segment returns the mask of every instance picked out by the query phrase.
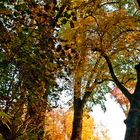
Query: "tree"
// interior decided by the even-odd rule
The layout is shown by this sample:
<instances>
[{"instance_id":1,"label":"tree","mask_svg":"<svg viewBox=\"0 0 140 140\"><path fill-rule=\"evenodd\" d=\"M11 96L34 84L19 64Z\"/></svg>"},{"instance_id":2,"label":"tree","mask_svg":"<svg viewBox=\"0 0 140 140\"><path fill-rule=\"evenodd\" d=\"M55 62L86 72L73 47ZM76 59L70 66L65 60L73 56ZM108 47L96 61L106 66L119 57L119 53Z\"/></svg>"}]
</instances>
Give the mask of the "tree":
<instances>
[{"instance_id":1,"label":"tree","mask_svg":"<svg viewBox=\"0 0 140 140\"><path fill-rule=\"evenodd\" d=\"M48 102L47 95L52 91L52 87L56 85L55 79L55 75L57 72L56 65L54 57L54 49L56 41L54 36L55 28L57 24L57 19L54 12L57 8L57 4L55 0L53 1L46 0L44 3L32 0L16 1L11 1L7 0L0 3L0 26L1 30L0 37L0 43L1 53L4 57L6 61L4 62L2 59L2 68L1 75L2 73L1 81L2 95L0 99L2 103L1 110L8 114L10 117L10 122L13 122L13 125L10 124L6 125L1 121L0 122L2 127L0 130L0 132L6 140L10 139L21 138L22 136L26 139L31 138L35 139L39 139L43 136L44 126L44 117L46 109ZM14 133L12 135L11 131ZM6 65L6 67L3 66Z\"/></svg>"},{"instance_id":2,"label":"tree","mask_svg":"<svg viewBox=\"0 0 140 140\"><path fill-rule=\"evenodd\" d=\"M110 72L112 77L114 81L118 87L122 92L127 99L129 100L130 104L130 108L127 119L125 121L127 129L126 130L125 140L130 140L134 139L132 140L140 139L139 134L140 123L139 122L139 91L140 93L139 89L140 77L139 79L140 67L140 63L135 66L136 73L137 77L137 81L135 87L135 89L132 95L121 83L120 83L115 74L113 70L112 64L111 63L108 57L105 57L106 61L107 61ZM139 5L139 0L138 3Z\"/></svg>"},{"instance_id":3,"label":"tree","mask_svg":"<svg viewBox=\"0 0 140 140\"><path fill-rule=\"evenodd\" d=\"M130 14L123 8L122 3L120 3L117 9L110 11L109 8L107 13L107 8L101 8L101 5L105 5L109 3L102 4L100 1L95 1L95 3L89 2L77 6L80 8L76 11L77 15L76 14L77 20L75 21L70 21L70 27L66 24L63 29L64 34L60 34L61 38L68 41L67 48L65 42L61 44L65 47L59 51L64 51L65 55L69 57L70 61L68 62L74 81L74 118L73 127L72 140L76 139L80 140L82 131L80 128L82 127L82 121L83 109L86 103L92 94L94 89L94 92L96 92L99 86L97 86L98 84L107 81L114 81L117 86L122 90L124 94L128 99L132 96L129 92L118 79L118 78L124 83L129 79L133 78L132 72L133 73L135 72L131 69L138 61L139 48L138 50L139 42L139 25L137 17ZM107 64L109 66L111 77L109 74L107 68ZM112 65L115 65L115 73L114 72ZM118 71L121 70L122 74ZM114 74L118 74L118 77ZM130 73L132 75L127 75ZM93 6L91 9L91 5ZM108 83L106 82L106 86ZM71 36L68 35L71 34Z\"/></svg>"},{"instance_id":4,"label":"tree","mask_svg":"<svg viewBox=\"0 0 140 140\"><path fill-rule=\"evenodd\" d=\"M82 0L78 2L74 0L70 1L58 1L59 6L55 0L35 1L31 0L17 1L7 1L0 3L0 25L1 29L0 38L0 46L6 60L14 68L7 73L18 77L18 81L14 81L15 79L10 76L10 81L14 83L13 89L6 93L9 96L5 96L11 98L11 94L16 96L11 101L16 101L15 105L20 107L23 109L16 108L12 108L12 113L7 112L12 117L10 118L13 122L13 115L17 110L21 111L17 116L24 115L24 122L22 119L16 120L17 124L22 124L26 124L23 129L26 131L26 139L30 138L35 139L41 139L44 134L44 121L48 94L52 90L52 86L55 85L55 75L61 67L63 72L72 77L74 94L73 98L74 102L74 116L72 136L72 140L76 139L80 140L82 136L82 119L85 105L90 99L97 103L101 103L101 100L104 99L102 92L108 92L108 81L114 81L128 99L129 100L133 98L130 103L131 105L128 122L132 122L139 117L136 115L132 115L131 111L138 110L139 107L135 106L136 104L133 99L138 100L138 98L130 94L123 84L129 79L133 78L133 72L132 68L139 60L139 20L137 16L133 16L130 9L126 10L125 7L128 7L125 0L119 1L84 1ZM1 123L6 133L0 132L6 139L13 139L16 135L11 134L10 138L7 138L9 131L9 127L14 130L10 125L8 121L6 126L1 120ZM14 92L13 91L20 82L19 89ZM139 76L139 65L136 66L137 73ZM130 132L131 126L127 125L128 129ZM6 89L10 85L4 84ZM5 98L7 103L9 102L9 98ZM16 74L14 75L13 70L16 69ZM107 65L109 67L110 75L108 72ZM56 36L59 30L59 37ZM135 89L138 89L138 83ZM111 8L107 7L111 4ZM3 102L6 101L2 97ZM18 125L15 127L19 129ZM128 133L126 135L127 138Z\"/></svg>"}]
</instances>

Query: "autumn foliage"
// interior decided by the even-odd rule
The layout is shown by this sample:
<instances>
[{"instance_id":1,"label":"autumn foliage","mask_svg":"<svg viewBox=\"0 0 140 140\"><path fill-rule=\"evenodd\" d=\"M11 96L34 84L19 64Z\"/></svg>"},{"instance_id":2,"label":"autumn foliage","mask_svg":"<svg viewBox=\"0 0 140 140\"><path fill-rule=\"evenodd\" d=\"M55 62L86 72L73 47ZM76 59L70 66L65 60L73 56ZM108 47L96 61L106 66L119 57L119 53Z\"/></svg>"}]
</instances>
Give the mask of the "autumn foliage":
<instances>
[{"instance_id":1,"label":"autumn foliage","mask_svg":"<svg viewBox=\"0 0 140 140\"><path fill-rule=\"evenodd\" d=\"M120 90L120 89L116 87L112 90L111 94L111 98L112 96L118 104L119 103L125 115L127 116L130 108L130 102L129 101ZM134 92L134 87L135 83L134 82L130 82L128 83L127 84L128 88L131 94L135 93Z\"/></svg>"},{"instance_id":2,"label":"autumn foliage","mask_svg":"<svg viewBox=\"0 0 140 140\"><path fill-rule=\"evenodd\" d=\"M44 140L46 139L55 140L62 140L67 139L65 140L70 140L72 132L73 113L71 110L66 111L58 109L57 110L53 110L49 112L46 112L45 127L45 131ZM103 131L103 133L99 133L101 134L99 135L95 133L96 131L96 125L94 123L94 119L85 111L83 119L83 125L82 132L83 130L82 136L82 140L99 140L101 138L100 135L103 135L102 137L106 138L108 135L107 131ZM101 129L99 129L101 132L104 128L104 130L106 129L105 127Z\"/></svg>"},{"instance_id":3,"label":"autumn foliage","mask_svg":"<svg viewBox=\"0 0 140 140\"><path fill-rule=\"evenodd\" d=\"M97 139L94 135L94 121L85 110L91 109L94 104L100 104L105 111L104 102L106 93L111 93L127 114L128 118L125 122L128 129L127 134L131 131L130 135L138 132L139 127L139 104L140 98L139 94L140 88L140 67L139 60L140 51L139 47L140 41L139 4L139 0L136 1L124 0L48 0L4 0L0 2L0 89L0 132L3 138L7 140L18 139L63 139L80 140ZM72 98L71 105L74 111L63 112L62 110L58 111L53 109L59 107L59 98L69 90L69 94ZM113 91L109 86L110 83L115 85ZM130 136L131 140L134 137Z\"/></svg>"}]
</instances>

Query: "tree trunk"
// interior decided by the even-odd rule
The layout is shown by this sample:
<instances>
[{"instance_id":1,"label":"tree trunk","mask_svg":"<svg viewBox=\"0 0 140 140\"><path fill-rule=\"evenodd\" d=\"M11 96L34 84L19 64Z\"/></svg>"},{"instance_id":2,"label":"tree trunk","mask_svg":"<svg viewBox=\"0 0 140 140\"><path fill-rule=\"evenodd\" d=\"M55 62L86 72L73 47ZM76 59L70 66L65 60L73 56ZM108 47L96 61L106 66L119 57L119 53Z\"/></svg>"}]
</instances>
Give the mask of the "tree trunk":
<instances>
[{"instance_id":1,"label":"tree trunk","mask_svg":"<svg viewBox=\"0 0 140 140\"><path fill-rule=\"evenodd\" d=\"M140 130L134 129L130 129L132 130L128 130L126 131L125 140L140 140Z\"/></svg>"},{"instance_id":2,"label":"tree trunk","mask_svg":"<svg viewBox=\"0 0 140 140\"><path fill-rule=\"evenodd\" d=\"M125 120L126 128L125 140L140 140L140 64L137 64L135 68L137 72L137 81L135 91L130 101L130 111L129 111L127 119Z\"/></svg>"},{"instance_id":3,"label":"tree trunk","mask_svg":"<svg viewBox=\"0 0 140 140\"><path fill-rule=\"evenodd\" d=\"M80 98L76 98L75 96L74 101L74 113L73 126L71 140L81 140L82 138L82 130L83 116L83 109L82 102Z\"/></svg>"},{"instance_id":4,"label":"tree trunk","mask_svg":"<svg viewBox=\"0 0 140 140\"><path fill-rule=\"evenodd\" d=\"M129 111L128 118L125 120L126 128L125 140L140 140L140 108L138 109L134 108L136 109L132 109Z\"/></svg>"},{"instance_id":5,"label":"tree trunk","mask_svg":"<svg viewBox=\"0 0 140 140\"><path fill-rule=\"evenodd\" d=\"M14 135L10 129L9 127L8 129L8 125L10 128L10 124L8 123L7 125L0 120L0 133L3 137L5 140L14 140L16 136Z\"/></svg>"}]
</instances>

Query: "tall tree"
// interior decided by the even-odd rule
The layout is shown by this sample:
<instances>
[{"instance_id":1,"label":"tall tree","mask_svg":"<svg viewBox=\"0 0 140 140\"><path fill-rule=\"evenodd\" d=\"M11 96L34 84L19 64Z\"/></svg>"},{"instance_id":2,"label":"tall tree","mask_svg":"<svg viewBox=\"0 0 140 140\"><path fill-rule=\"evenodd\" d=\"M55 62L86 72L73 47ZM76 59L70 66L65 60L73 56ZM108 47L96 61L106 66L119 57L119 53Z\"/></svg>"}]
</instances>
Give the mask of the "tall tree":
<instances>
[{"instance_id":1,"label":"tall tree","mask_svg":"<svg viewBox=\"0 0 140 140\"><path fill-rule=\"evenodd\" d=\"M110 72L111 75L114 81L118 87L124 95L128 100L130 104L130 108L128 114L126 121L125 119L126 129L125 140L139 140L140 138L139 133L140 135L140 124L139 119L140 113L139 115L140 110L139 101L140 103L139 98L140 94L139 96L140 88L139 90L140 78L140 64L139 62L136 66L135 64L136 76L137 74L137 79L134 92L133 93L133 94L127 89L122 84L118 79L115 74L113 68L112 64L109 58L110 57L104 56L104 58L105 58L109 68ZM139 6L140 6L140 1L137 1ZM139 35L138 33L137 37L137 39ZM139 41L138 42L139 44Z\"/></svg>"},{"instance_id":2,"label":"tall tree","mask_svg":"<svg viewBox=\"0 0 140 140\"><path fill-rule=\"evenodd\" d=\"M97 54L95 54L96 59L94 61L90 61L90 55L92 58L92 54L90 50L86 45L86 41L85 41L88 28L94 21L94 17L93 19L92 16L83 17L88 13L93 3L92 2L86 3L81 1L81 3L80 3L73 2L72 8L71 6L68 11L64 13L69 14L69 18L64 16L65 21L67 21L66 27L62 28L62 35L60 31L60 38L64 40L68 40L68 42L63 42L62 45L61 50L60 48L59 53L61 53L65 54L64 62L68 65L70 73L72 76L73 81L74 85L73 84L74 90L74 96L73 100L74 104L74 113L73 128L71 140L77 139L80 140L82 135L82 126L83 110L90 96L92 95L93 91L98 83L98 77L100 72L97 70L98 64L100 61L100 56ZM77 6L79 8L78 14L77 11L71 11L71 8L75 10ZM82 13L82 10L85 5L86 9L85 7L85 13ZM91 9L94 11L98 4L98 2L96 6L95 4L95 9ZM105 97L99 96L100 100L101 99ZM96 89L97 91L100 89ZM68 35L71 34L71 36Z\"/></svg>"},{"instance_id":3,"label":"tall tree","mask_svg":"<svg viewBox=\"0 0 140 140\"><path fill-rule=\"evenodd\" d=\"M5 139L14 139L19 136L23 135L22 132L26 132L26 139L30 138L37 139L42 139L44 128L44 120L47 103L47 96L51 89L51 86L56 85L55 80L56 67L54 56L54 51L56 41L54 36L55 32L55 27L57 24L57 19L54 11L56 11L57 4L55 0L51 1L50 0L42 1L27 0L19 1L18 0L12 1L7 0L0 3L0 26L1 30L0 37L0 45L1 51L4 55L7 63L8 63L8 67L12 68L11 72L8 71L9 78L6 83L3 79L2 83L5 82L5 89L7 93L4 94L8 95L0 99L4 103L6 99L6 105L2 105L2 112L4 108L10 109L6 112L10 117L10 121L17 125L13 127L11 124L5 125L1 120L0 125L4 127L0 129L0 133L1 133ZM10 129L14 132L19 132L16 134L9 134L7 133L12 132L8 130ZM14 116L16 112L19 116ZM11 104L15 101L15 105ZM10 82L10 77L12 79Z\"/></svg>"},{"instance_id":4,"label":"tall tree","mask_svg":"<svg viewBox=\"0 0 140 140\"><path fill-rule=\"evenodd\" d=\"M120 4L114 6L114 9L107 8L107 4L115 4L119 2L100 3L102 1L95 1L95 3L90 1L79 4L75 3L74 7L79 8L79 9L74 11L76 14L76 19L74 13L72 13L72 18L64 21L68 21L62 30L65 34L60 34L61 38L68 41L68 44L62 43L63 45L62 49L59 51L62 52L71 60L68 63L70 66L70 70L74 80L74 116L73 127L72 140L78 139L79 140L81 139L82 129L82 121L83 109L87 102L90 98L92 94L98 91L98 84L107 81L114 81L119 88L123 89L124 94L128 99L132 96L129 92L118 79L119 78L124 84L129 79L133 78L134 75L132 75L133 72L132 68L139 60L137 56L139 53L139 25L137 17L132 16L132 14L127 12L124 8L123 3L118 3ZM107 62L110 69L111 76L109 75L106 63ZM109 66L115 65L115 73L114 72L113 67ZM65 59L65 64L69 60ZM118 73L118 77L114 74ZM122 70L120 74L119 70ZM70 23L70 27L68 26ZM72 65L70 64L75 63Z\"/></svg>"}]
</instances>

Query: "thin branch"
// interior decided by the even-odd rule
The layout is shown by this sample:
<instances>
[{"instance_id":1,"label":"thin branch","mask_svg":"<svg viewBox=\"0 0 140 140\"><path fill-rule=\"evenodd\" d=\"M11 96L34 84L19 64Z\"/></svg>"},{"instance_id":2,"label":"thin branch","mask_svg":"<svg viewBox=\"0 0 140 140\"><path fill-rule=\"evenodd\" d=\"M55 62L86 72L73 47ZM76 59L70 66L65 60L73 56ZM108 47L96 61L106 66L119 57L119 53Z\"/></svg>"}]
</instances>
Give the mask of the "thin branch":
<instances>
[{"instance_id":1,"label":"thin branch","mask_svg":"<svg viewBox=\"0 0 140 140\"><path fill-rule=\"evenodd\" d=\"M95 81L97 84L101 84L107 81L109 81L113 82L113 80L111 79L102 79L101 81L95 80Z\"/></svg>"},{"instance_id":2,"label":"thin branch","mask_svg":"<svg viewBox=\"0 0 140 140\"><path fill-rule=\"evenodd\" d=\"M108 5L119 4L119 2L104 2L106 3L102 3L100 6L100 7Z\"/></svg>"},{"instance_id":3,"label":"thin branch","mask_svg":"<svg viewBox=\"0 0 140 140\"><path fill-rule=\"evenodd\" d=\"M135 78L131 78L127 79L125 82L121 82L125 84L126 84L131 81L133 80L133 81L137 79Z\"/></svg>"}]
</instances>

